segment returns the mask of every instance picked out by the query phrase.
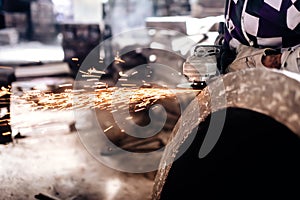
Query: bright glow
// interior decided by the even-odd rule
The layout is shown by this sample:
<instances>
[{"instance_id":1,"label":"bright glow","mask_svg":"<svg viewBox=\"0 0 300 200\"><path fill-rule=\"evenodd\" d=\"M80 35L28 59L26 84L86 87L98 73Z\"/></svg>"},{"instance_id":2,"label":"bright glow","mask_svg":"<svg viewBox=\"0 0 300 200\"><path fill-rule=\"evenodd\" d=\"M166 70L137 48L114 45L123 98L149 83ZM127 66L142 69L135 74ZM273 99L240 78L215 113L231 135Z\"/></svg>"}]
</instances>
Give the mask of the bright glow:
<instances>
[{"instance_id":1,"label":"bright glow","mask_svg":"<svg viewBox=\"0 0 300 200\"><path fill-rule=\"evenodd\" d=\"M17 63L36 62L40 62L38 61L47 62L52 62L63 61L64 57L64 52L61 46L47 46L37 43L29 43L27 44L21 44L17 46L13 47L9 45L5 46L2 46L0 50L0 60L5 63L7 62L10 63Z\"/></svg>"},{"instance_id":2,"label":"bright glow","mask_svg":"<svg viewBox=\"0 0 300 200\"><path fill-rule=\"evenodd\" d=\"M155 62L157 58L157 56L153 54L149 56L149 61L151 62Z\"/></svg>"},{"instance_id":3,"label":"bright glow","mask_svg":"<svg viewBox=\"0 0 300 200\"><path fill-rule=\"evenodd\" d=\"M48 86L45 84L39 84L35 86L34 89L42 91L44 91L48 89Z\"/></svg>"},{"instance_id":4,"label":"bright glow","mask_svg":"<svg viewBox=\"0 0 300 200\"><path fill-rule=\"evenodd\" d=\"M101 18L102 14L102 5L100 0L73 0L73 9L74 21L76 21L86 23L100 23Z\"/></svg>"},{"instance_id":5,"label":"bright glow","mask_svg":"<svg viewBox=\"0 0 300 200\"><path fill-rule=\"evenodd\" d=\"M71 0L52 0L53 4L62 5L70 5L71 4Z\"/></svg>"},{"instance_id":6,"label":"bright glow","mask_svg":"<svg viewBox=\"0 0 300 200\"><path fill-rule=\"evenodd\" d=\"M105 185L105 189L107 197L107 200L111 200L114 199L115 195L117 194L121 187L122 183L119 179L115 178L113 179L111 179L107 181Z\"/></svg>"}]
</instances>

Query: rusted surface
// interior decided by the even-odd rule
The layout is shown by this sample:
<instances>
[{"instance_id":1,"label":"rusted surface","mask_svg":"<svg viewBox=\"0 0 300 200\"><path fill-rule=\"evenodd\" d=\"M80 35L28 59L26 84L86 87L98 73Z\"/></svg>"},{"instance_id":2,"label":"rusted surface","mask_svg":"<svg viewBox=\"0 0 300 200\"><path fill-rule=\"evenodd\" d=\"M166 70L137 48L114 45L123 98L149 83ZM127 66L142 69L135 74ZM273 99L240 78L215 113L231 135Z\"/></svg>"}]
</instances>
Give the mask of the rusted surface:
<instances>
[{"instance_id":1,"label":"rusted surface","mask_svg":"<svg viewBox=\"0 0 300 200\"><path fill-rule=\"evenodd\" d=\"M300 137L300 76L296 74L274 70L262 69L250 69L227 74L211 82L197 97L188 107L185 113L181 116L172 133L168 144L161 160L159 169L156 176L152 194L152 200L159 199L167 177L173 162L176 158L180 146L190 135L193 129L199 125L207 116L215 111L230 107L243 108L259 112L273 118L287 127Z\"/></svg>"}]
</instances>

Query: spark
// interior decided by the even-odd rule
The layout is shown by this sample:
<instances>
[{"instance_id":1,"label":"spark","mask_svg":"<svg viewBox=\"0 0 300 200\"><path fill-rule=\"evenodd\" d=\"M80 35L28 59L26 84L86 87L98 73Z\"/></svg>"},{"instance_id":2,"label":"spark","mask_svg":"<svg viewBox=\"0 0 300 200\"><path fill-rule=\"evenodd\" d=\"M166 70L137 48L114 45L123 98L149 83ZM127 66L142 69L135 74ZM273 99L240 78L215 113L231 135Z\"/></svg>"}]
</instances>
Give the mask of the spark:
<instances>
[{"instance_id":1,"label":"spark","mask_svg":"<svg viewBox=\"0 0 300 200\"><path fill-rule=\"evenodd\" d=\"M85 75L82 75L82 77L91 78L100 78L100 76L87 74L83 74Z\"/></svg>"},{"instance_id":2,"label":"spark","mask_svg":"<svg viewBox=\"0 0 300 200\"><path fill-rule=\"evenodd\" d=\"M88 79L85 81L91 82L98 81L98 79Z\"/></svg>"},{"instance_id":3,"label":"spark","mask_svg":"<svg viewBox=\"0 0 300 200\"><path fill-rule=\"evenodd\" d=\"M138 73L138 71L134 71L131 75L132 76Z\"/></svg>"},{"instance_id":4,"label":"spark","mask_svg":"<svg viewBox=\"0 0 300 200\"><path fill-rule=\"evenodd\" d=\"M11 132L5 132L1 134L4 136L11 135Z\"/></svg>"},{"instance_id":5,"label":"spark","mask_svg":"<svg viewBox=\"0 0 300 200\"><path fill-rule=\"evenodd\" d=\"M104 132L106 132L113 128L112 124L111 126L105 129Z\"/></svg>"},{"instance_id":6,"label":"spark","mask_svg":"<svg viewBox=\"0 0 300 200\"><path fill-rule=\"evenodd\" d=\"M121 58L119 55L119 52L117 52L117 54L114 58L114 59L117 64L120 63L124 63L126 62L122 59Z\"/></svg>"},{"instance_id":7,"label":"spark","mask_svg":"<svg viewBox=\"0 0 300 200\"><path fill-rule=\"evenodd\" d=\"M135 109L134 112L139 112L143 110L145 110L145 108L141 108L139 109Z\"/></svg>"},{"instance_id":8,"label":"spark","mask_svg":"<svg viewBox=\"0 0 300 200\"><path fill-rule=\"evenodd\" d=\"M10 88L1 87L0 93L0 97L5 96L3 95L11 94L10 89Z\"/></svg>"},{"instance_id":9,"label":"spark","mask_svg":"<svg viewBox=\"0 0 300 200\"><path fill-rule=\"evenodd\" d=\"M11 92L11 87L7 88L2 87L0 91L0 97L4 97L4 95L9 94L11 95L11 101L14 101L14 104L29 111L44 111L48 110L52 111L90 109L97 109L109 111L111 113L122 112L126 110L126 109L133 113L140 112L149 108L160 100L168 98L176 98L176 94L183 94L199 92L193 89L168 89L166 84L161 87L152 87L152 84L144 80L141 80L142 87L138 83L126 83L128 75L121 72L118 74L122 77L118 80L121 82L120 87L109 87L107 83L99 81L99 79L105 72L94 67L91 67L85 71L79 70L82 77L86 78L86 83L81 89L69 88L74 85L69 83L59 85L60 88L68 87L64 91L57 93L47 90L41 90L37 89L31 90L25 90L20 94L19 92L15 94ZM126 62L121 59L118 52L115 58L115 62ZM112 125L105 130L105 132L113 128ZM134 71L131 75L132 76L138 73L138 71ZM129 120L132 118L127 118L125 119Z\"/></svg>"},{"instance_id":10,"label":"spark","mask_svg":"<svg viewBox=\"0 0 300 200\"><path fill-rule=\"evenodd\" d=\"M107 87L105 88L97 89L90 91L84 89L76 90L67 89L63 92L57 93L38 91L26 91L20 95L12 95L13 100L18 106L22 106L36 110L62 110L77 109L96 108L110 110L111 112L115 112L119 109L126 109L131 106L134 112L138 112L145 109L154 104L160 99L171 98L175 98L178 93L188 93L192 91L188 89L173 89L171 90L167 88L149 88L127 87Z\"/></svg>"},{"instance_id":11,"label":"spark","mask_svg":"<svg viewBox=\"0 0 300 200\"><path fill-rule=\"evenodd\" d=\"M80 73L89 75L89 73L81 70L79 70Z\"/></svg>"},{"instance_id":12,"label":"spark","mask_svg":"<svg viewBox=\"0 0 300 200\"><path fill-rule=\"evenodd\" d=\"M177 89L159 88L147 87L148 88L136 87L106 87L93 89L89 88L85 89L72 89L68 88L63 91L58 93L52 92L48 90L44 91L36 90L25 90L21 93L18 92L15 94L9 90L3 89L1 91L11 94L10 101L13 102L15 109L25 110L29 112L36 111L52 111L85 110L94 109L107 111L113 114L124 112L135 113L146 111L160 101L169 98L176 98L177 93L185 95L190 93L199 92L192 89L184 89L179 88ZM23 122L19 123L13 122L15 127L32 127L32 124L27 124ZM0 121L0 124L10 124L12 120L9 119ZM104 131L107 132L114 127L110 126ZM131 116L123 120L132 120ZM97 84L104 84L101 82L97 82Z\"/></svg>"},{"instance_id":13,"label":"spark","mask_svg":"<svg viewBox=\"0 0 300 200\"><path fill-rule=\"evenodd\" d=\"M126 87L136 87L138 85L136 84L121 84L121 86Z\"/></svg>"},{"instance_id":14,"label":"spark","mask_svg":"<svg viewBox=\"0 0 300 200\"><path fill-rule=\"evenodd\" d=\"M98 70L94 67L90 68L88 70L89 75L90 74L94 74L92 73L101 74L105 74L105 72L101 70Z\"/></svg>"},{"instance_id":15,"label":"spark","mask_svg":"<svg viewBox=\"0 0 300 200\"><path fill-rule=\"evenodd\" d=\"M121 77L128 77L128 75L123 73L124 72L120 71L119 74Z\"/></svg>"},{"instance_id":16,"label":"spark","mask_svg":"<svg viewBox=\"0 0 300 200\"><path fill-rule=\"evenodd\" d=\"M69 87L73 85L71 84L63 84L59 85L59 87Z\"/></svg>"}]
</instances>

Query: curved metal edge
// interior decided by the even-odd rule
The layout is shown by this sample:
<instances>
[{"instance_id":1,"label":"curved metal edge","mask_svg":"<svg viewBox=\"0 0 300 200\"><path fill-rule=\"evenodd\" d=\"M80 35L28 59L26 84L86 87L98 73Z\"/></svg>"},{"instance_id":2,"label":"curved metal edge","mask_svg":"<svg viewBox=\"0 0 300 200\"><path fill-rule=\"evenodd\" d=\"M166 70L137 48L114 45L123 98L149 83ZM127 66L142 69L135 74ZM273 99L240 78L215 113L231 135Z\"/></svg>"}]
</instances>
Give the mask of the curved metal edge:
<instances>
[{"instance_id":1,"label":"curved metal edge","mask_svg":"<svg viewBox=\"0 0 300 200\"><path fill-rule=\"evenodd\" d=\"M296 74L287 73L277 70L273 70L257 68L252 68L226 74L211 82L189 105L178 121L169 139L169 143L164 152L155 178L152 193L152 200L156 200L160 199L160 196L167 177L172 165L172 162L175 159L174 152L178 152L178 150L183 141L191 134L192 130L210 114L216 111L232 107L249 109L269 116L281 123L284 124L296 134L300 137L300 75ZM210 91L219 93L219 96L226 95L226 104L218 103L213 104L213 108L211 102L212 101ZM190 116L187 117L197 105L201 109L198 118L190 120ZM180 129L180 124L187 123L186 127L190 129ZM221 83L224 85L225 90L217 90ZM218 101L217 97L214 101Z\"/></svg>"}]
</instances>

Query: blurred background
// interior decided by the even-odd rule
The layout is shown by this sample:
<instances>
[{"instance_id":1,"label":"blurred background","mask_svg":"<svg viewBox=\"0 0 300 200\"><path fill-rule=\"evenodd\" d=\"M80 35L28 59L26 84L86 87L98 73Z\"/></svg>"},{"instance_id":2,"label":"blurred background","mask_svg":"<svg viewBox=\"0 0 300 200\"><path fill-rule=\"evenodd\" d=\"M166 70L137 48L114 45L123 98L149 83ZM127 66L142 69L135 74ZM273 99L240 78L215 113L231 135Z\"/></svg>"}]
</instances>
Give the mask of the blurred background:
<instances>
[{"instance_id":1,"label":"blurred background","mask_svg":"<svg viewBox=\"0 0 300 200\"><path fill-rule=\"evenodd\" d=\"M189 81L181 74L183 64L196 44L213 45L220 32L219 25L223 20L225 0L55 0L0 0L0 83L1 89L0 134L0 179L2 183L0 190L0 199L149 199L152 188L155 171L142 174L123 173L109 168L94 159L88 154L78 138L77 131L88 131L92 116L96 119L111 141L122 148L134 152L145 152L155 150L164 146L182 111L195 95L195 91L183 94L177 97L163 95L151 102L159 101L165 108L168 114L166 123L157 136L144 141L136 140L132 137L123 136L125 131L115 125L111 110L107 107L96 110L96 115L91 114L89 104L83 107L88 108L80 113L81 119L78 123L71 108L72 101L69 97L70 92L93 89L113 88L120 85L119 81L124 75L137 73L136 68L145 71L142 83L132 82L126 84L147 88L151 87L173 89ZM136 124L143 125L149 123L148 114L143 111L139 112L135 111L132 117ZM73 83L82 81L92 83L93 87L86 89L86 85L75 88ZM121 156L107 148L103 154ZM152 160L143 162L157 165ZM146 68L137 68L142 65ZM177 107L179 103L183 108Z\"/></svg>"},{"instance_id":2,"label":"blurred background","mask_svg":"<svg viewBox=\"0 0 300 200\"><path fill-rule=\"evenodd\" d=\"M104 40L111 37L127 31L148 26L153 19L146 20L150 17L157 17L156 22L164 20L158 17L175 16L172 18L166 18L169 24L168 27L186 35L187 31L174 22L185 22L187 17L197 18L201 18L209 16L217 16L223 14L224 1L188 0L142 0L138 1L130 0L29 0L0 0L0 7L1 11L0 16L0 42L1 46L0 59L1 64L13 66L53 62L66 62L70 68L70 75L74 77L77 72L79 66L87 54ZM200 26L205 26L200 23L193 23L199 29L193 31L192 35L201 34ZM165 28L162 24L149 25ZM182 18L174 17L176 16L182 16Z\"/></svg>"},{"instance_id":3,"label":"blurred background","mask_svg":"<svg viewBox=\"0 0 300 200\"><path fill-rule=\"evenodd\" d=\"M154 64L168 66L169 72L164 71L160 65L147 70L153 75L145 74L149 85L153 83L173 88L187 81L185 76L174 77L170 71L181 73L184 61L191 53L191 48L197 44L213 44L220 33L219 25L223 20L223 12L225 1L187 0L0 0L0 47L1 85L12 92L2 97L2 112L3 119L11 119L11 121L4 120L3 131L4 135L10 139L10 132L14 136L20 134L20 129L27 130L33 123L37 125L36 119L41 118L40 123L43 124L44 118L34 116L23 118L29 113L14 107L15 99L12 103L11 93L19 96L31 90L38 89L44 91L60 92L72 88L74 80L86 80L86 73L90 73L92 67L102 73L98 80L109 86L115 86L121 74L141 65ZM57 121L66 121L69 125L73 120L68 113L64 113L62 119ZM62 84L70 84L65 88L56 89ZM33 121L24 123L27 119ZM53 117L47 121L54 121ZM1 143L7 143L6 139Z\"/></svg>"}]
</instances>

